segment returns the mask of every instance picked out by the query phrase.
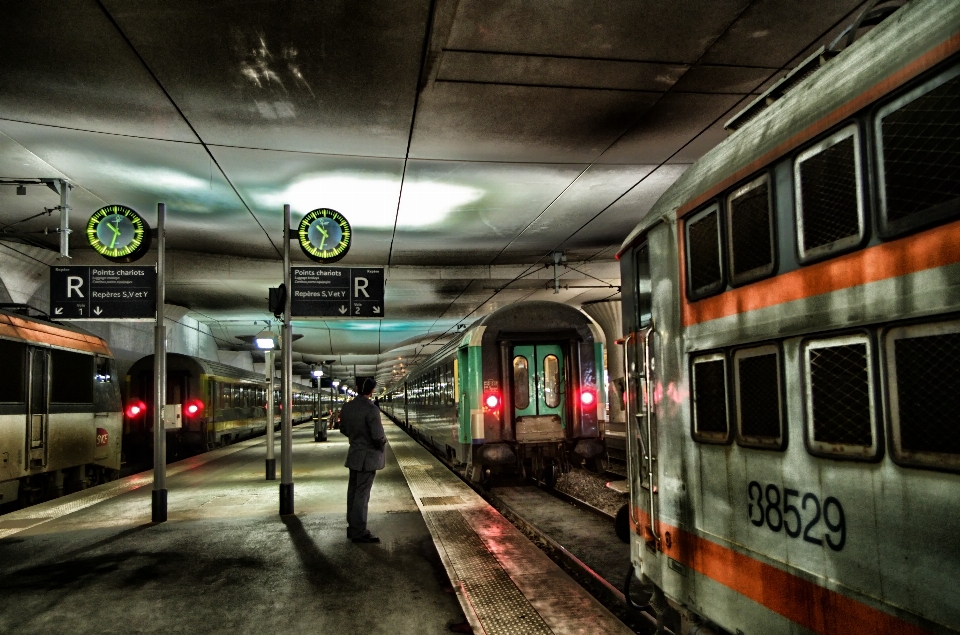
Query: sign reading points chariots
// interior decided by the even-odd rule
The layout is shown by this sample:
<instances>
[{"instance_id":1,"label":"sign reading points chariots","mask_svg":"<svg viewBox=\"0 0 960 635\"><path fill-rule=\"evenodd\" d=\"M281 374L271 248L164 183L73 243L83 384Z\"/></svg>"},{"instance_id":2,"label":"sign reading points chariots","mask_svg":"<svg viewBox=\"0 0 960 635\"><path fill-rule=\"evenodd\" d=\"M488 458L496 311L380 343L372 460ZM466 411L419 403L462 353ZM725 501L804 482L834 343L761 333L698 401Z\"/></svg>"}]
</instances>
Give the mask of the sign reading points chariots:
<instances>
[{"instance_id":1,"label":"sign reading points chariots","mask_svg":"<svg viewBox=\"0 0 960 635\"><path fill-rule=\"evenodd\" d=\"M56 320L155 320L157 313L157 272L155 266L50 266L50 315ZM98 254L115 263L129 263L140 259L150 248L152 233L149 225L134 209L121 205L109 205L96 211L89 219L85 232L89 244Z\"/></svg>"},{"instance_id":2,"label":"sign reading points chariots","mask_svg":"<svg viewBox=\"0 0 960 635\"><path fill-rule=\"evenodd\" d=\"M56 320L154 320L156 316L156 270L154 266L103 267L99 266L50 266L50 315Z\"/></svg>"},{"instance_id":3,"label":"sign reading points chariots","mask_svg":"<svg viewBox=\"0 0 960 635\"><path fill-rule=\"evenodd\" d=\"M384 318L384 268L308 267L291 267L291 316L301 318L313 317L332 318Z\"/></svg>"}]
</instances>

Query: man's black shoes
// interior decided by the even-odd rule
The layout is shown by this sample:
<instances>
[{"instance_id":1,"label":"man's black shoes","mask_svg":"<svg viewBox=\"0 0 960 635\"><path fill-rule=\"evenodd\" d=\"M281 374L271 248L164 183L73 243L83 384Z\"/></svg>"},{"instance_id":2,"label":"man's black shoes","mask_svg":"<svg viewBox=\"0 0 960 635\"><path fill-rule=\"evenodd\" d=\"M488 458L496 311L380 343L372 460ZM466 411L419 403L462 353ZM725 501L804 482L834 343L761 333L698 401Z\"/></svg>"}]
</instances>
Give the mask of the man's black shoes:
<instances>
[{"instance_id":1,"label":"man's black shoes","mask_svg":"<svg viewBox=\"0 0 960 635\"><path fill-rule=\"evenodd\" d=\"M380 538L375 536L371 534L367 534L367 535L351 539L353 543L379 543L381 542Z\"/></svg>"}]
</instances>

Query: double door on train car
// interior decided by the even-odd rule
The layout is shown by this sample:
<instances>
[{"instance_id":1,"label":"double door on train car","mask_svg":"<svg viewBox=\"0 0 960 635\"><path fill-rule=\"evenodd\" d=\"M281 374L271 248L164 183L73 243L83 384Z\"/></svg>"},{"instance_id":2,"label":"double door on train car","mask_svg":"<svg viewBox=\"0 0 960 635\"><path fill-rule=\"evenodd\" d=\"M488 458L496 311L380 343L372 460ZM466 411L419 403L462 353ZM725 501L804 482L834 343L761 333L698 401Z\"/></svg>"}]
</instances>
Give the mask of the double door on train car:
<instances>
[{"instance_id":1,"label":"double door on train car","mask_svg":"<svg viewBox=\"0 0 960 635\"><path fill-rule=\"evenodd\" d=\"M49 402L50 350L32 347L28 349L28 371L29 393L26 422L27 432L27 442L26 465L27 469L46 466L46 442L48 434L49 414Z\"/></svg>"},{"instance_id":2,"label":"double door on train car","mask_svg":"<svg viewBox=\"0 0 960 635\"><path fill-rule=\"evenodd\" d=\"M532 345L518 345L513 347L512 374L512 384L513 392L511 402L514 417L515 437L518 442L539 442L564 440L566 425L565 380L565 359L561 346L556 344L536 344Z\"/></svg>"}]
</instances>

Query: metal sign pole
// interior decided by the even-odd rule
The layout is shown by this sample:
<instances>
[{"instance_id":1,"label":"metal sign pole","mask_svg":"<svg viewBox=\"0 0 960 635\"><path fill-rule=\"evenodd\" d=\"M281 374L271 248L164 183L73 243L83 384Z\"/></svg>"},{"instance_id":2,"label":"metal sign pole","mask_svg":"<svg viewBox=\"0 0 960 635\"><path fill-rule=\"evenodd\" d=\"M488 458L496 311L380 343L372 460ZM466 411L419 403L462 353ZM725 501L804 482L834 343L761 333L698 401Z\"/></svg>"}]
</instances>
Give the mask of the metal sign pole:
<instances>
[{"instance_id":1,"label":"metal sign pole","mask_svg":"<svg viewBox=\"0 0 960 635\"><path fill-rule=\"evenodd\" d=\"M290 234L291 214L289 205L284 205L283 249L284 261L284 278L285 296L282 333L282 388L281 433L281 458L280 515L294 515L294 488L292 472L292 341L291 312L291 298L292 294L290 268Z\"/></svg>"},{"instance_id":2,"label":"metal sign pole","mask_svg":"<svg viewBox=\"0 0 960 635\"><path fill-rule=\"evenodd\" d=\"M266 444L266 480L276 480L275 440L274 423L274 377L275 373L274 352L272 349L265 351L265 355L268 399L267 403Z\"/></svg>"},{"instance_id":3,"label":"metal sign pole","mask_svg":"<svg viewBox=\"0 0 960 635\"><path fill-rule=\"evenodd\" d=\"M70 258L69 253L69 236L71 232L69 225L69 191L72 187L66 180L59 180L60 192L60 258Z\"/></svg>"},{"instance_id":4,"label":"metal sign pole","mask_svg":"<svg viewBox=\"0 0 960 635\"><path fill-rule=\"evenodd\" d=\"M159 203L158 208L157 242L158 246L157 261L157 295L154 362L154 410L153 414L154 438L154 473L152 497L152 520L156 523L167 521L167 493L165 480L166 474L165 464L166 460L166 436L163 412L166 399L166 344L164 320L165 280L164 272L165 222L165 204Z\"/></svg>"}]
</instances>

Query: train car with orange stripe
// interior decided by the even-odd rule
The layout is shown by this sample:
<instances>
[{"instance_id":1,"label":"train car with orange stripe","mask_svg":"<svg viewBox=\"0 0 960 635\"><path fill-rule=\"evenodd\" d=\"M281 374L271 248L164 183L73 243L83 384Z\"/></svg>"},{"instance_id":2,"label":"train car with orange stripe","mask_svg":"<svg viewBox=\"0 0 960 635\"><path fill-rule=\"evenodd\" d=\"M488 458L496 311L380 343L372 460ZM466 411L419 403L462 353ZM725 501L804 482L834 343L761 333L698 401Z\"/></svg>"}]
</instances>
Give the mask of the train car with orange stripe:
<instances>
[{"instance_id":1,"label":"train car with orange stripe","mask_svg":"<svg viewBox=\"0 0 960 635\"><path fill-rule=\"evenodd\" d=\"M679 610L683 633L818 634L826 635L951 633L960 631L960 2L912 0L836 55L822 51L770 93L733 121L743 125L685 172L624 242L621 252L629 467L632 580L645 588L660 615Z\"/></svg>"},{"instance_id":2,"label":"train car with orange stripe","mask_svg":"<svg viewBox=\"0 0 960 635\"><path fill-rule=\"evenodd\" d=\"M104 340L79 329L27 314L36 312L21 304L14 310L0 310L0 507L7 511L13 506L31 504L118 478L121 461L121 430L122 422L120 392L113 356Z\"/></svg>"}]
</instances>

